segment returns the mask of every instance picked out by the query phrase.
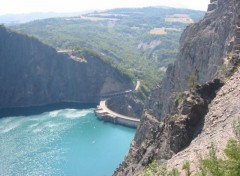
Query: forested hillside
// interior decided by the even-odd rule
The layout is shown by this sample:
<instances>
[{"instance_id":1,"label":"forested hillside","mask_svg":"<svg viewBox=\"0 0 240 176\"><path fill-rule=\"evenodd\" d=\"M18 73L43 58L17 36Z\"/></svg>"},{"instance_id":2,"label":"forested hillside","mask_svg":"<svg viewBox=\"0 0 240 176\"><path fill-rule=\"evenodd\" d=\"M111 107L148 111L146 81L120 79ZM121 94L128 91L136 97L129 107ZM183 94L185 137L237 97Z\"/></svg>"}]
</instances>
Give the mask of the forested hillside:
<instances>
[{"instance_id":1,"label":"forested hillside","mask_svg":"<svg viewBox=\"0 0 240 176\"><path fill-rule=\"evenodd\" d=\"M178 44L180 36L186 26L190 23L197 21L203 17L204 12L183 9L163 8L158 8L148 7L150 8L132 9L117 9L101 12L96 12L85 15L76 17L54 18L43 20L38 20L28 23L12 27L16 31L38 38L45 43L59 49L57 50L67 49L90 48L98 51L103 55L109 56L118 66L118 67L132 75L133 78L141 80L146 87L151 88L159 80L166 70L168 64L174 62L178 48Z\"/></svg>"}]
</instances>

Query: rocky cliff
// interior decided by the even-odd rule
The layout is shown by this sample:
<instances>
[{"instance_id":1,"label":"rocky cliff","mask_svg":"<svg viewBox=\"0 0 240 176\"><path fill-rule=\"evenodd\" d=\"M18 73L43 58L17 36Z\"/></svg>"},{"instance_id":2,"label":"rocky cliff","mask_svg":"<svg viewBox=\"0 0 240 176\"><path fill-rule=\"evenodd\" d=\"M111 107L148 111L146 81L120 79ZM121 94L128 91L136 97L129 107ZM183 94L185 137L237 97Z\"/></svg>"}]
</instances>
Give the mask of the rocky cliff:
<instances>
[{"instance_id":1,"label":"rocky cliff","mask_svg":"<svg viewBox=\"0 0 240 176\"><path fill-rule=\"evenodd\" d=\"M189 89L188 84L189 77L193 74L196 78L196 82L200 84L210 81L217 76L217 72L223 64L225 55L231 50L231 41L233 36L234 30L236 27L233 10L234 6L233 1L224 1L218 0L216 9L207 12L203 20L198 23L188 26L183 33L180 40L180 46L178 55L175 64L169 67L165 78L159 86L152 93L147 104L147 108L150 113L159 119L165 118L166 114L172 111L172 99L170 98L173 92L181 92Z\"/></svg>"},{"instance_id":2,"label":"rocky cliff","mask_svg":"<svg viewBox=\"0 0 240 176\"><path fill-rule=\"evenodd\" d=\"M133 94L129 95L127 95L118 97L114 97L108 100L107 103L108 108L109 108L115 112L119 113L120 114L132 117L139 118L140 118L143 112L143 104L142 102L138 100L137 96Z\"/></svg>"},{"instance_id":3,"label":"rocky cliff","mask_svg":"<svg viewBox=\"0 0 240 176\"><path fill-rule=\"evenodd\" d=\"M206 140L203 148L207 149L211 142L209 139L211 135L219 135L225 126L229 127L235 118L240 115L239 106L239 89L236 89L240 84L238 73L240 42L240 11L239 13L240 4L239 0L211 0L208 10L203 20L196 24L192 24L185 29L180 40L180 47L176 62L172 65L168 67L165 78L152 92L145 106L145 111L128 155L117 170L114 175L133 175L145 167L155 159L158 161L170 160L170 167L180 165L177 158L174 159L175 154L191 146L191 142L200 139L196 136L203 136L200 138ZM187 158L188 154L181 155L181 161ZM234 100L224 107L224 102L228 102ZM211 128L213 125L222 128ZM221 92L225 92L223 97ZM232 79L236 81L227 81ZM234 89L234 93L230 94L231 93ZM212 104L219 104L215 106ZM194 142L200 144L201 142Z\"/></svg>"},{"instance_id":4,"label":"rocky cliff","mask_svg":"<svg viewBox=\"0 0 240 176\"><path fill-rule=\"evenodd\" d=\"M0 89L0 108L7 107L32 106L60 102L69 102L92 103L98 101L99 96L114 92L123 91L134 87L129 77L126 76L115 69L107 62L100 58L103 56L88 51L84 51L80 53L72 53L73 55L66 53L59 53L54 49L41 43L37 40L11 31L0 25L0 80L1 84Z\"/></svg>"}]
</instances>

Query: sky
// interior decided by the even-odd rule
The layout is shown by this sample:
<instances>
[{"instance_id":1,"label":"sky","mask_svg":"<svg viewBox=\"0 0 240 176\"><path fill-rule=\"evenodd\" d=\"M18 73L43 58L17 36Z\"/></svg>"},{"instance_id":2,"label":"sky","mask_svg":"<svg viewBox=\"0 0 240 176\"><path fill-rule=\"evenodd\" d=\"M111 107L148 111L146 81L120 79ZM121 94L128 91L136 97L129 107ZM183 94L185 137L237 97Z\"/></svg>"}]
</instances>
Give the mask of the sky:
<instances>
[{"instance_id":1,"label":"sky","mask_svg":"<svg viewBox=\"0 0 240 176\"><path fill-rule=\"evenodd\" d=\"M0 0L0 15L9 14L27 13L36 12L77 12L91 10L102 10L115 8L130 7L137 7L160 6L167 6L181 8L185 8L198 10L202 10L206 11L210 0Z\"/></svg>"}]
</instances>

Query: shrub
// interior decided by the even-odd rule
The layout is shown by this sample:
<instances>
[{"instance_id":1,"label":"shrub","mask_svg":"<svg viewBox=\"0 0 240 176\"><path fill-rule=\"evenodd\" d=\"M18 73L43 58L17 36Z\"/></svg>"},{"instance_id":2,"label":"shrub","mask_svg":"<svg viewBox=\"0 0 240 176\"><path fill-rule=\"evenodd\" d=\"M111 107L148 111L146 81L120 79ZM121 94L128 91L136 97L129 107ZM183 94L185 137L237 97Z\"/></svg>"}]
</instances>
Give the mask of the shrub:
<instances>
[{"instance_id":1,"label":"shrub","mask_svg":"<svg viewBox=\"0 0 240 176\"><path fill-rule=\"evenodd\" d=\"M173 168L172 171L167 174L167 176L179 176L180 175L178 170L175 168Z\"/></svg>"},{"instance_id":2,"label":"shrub","mask_svg":"<svg viewBox=\"0 0 240 176\"><path fill-rule=\"evenodd\" d=\"M209 155L207 159L201 160L201 166L199 166L209 174L213 176L240 176L240 122L238 119L238 121L234 123L234 129L237 139L237 140L230 139L227 144L226 149L225 147L224 153L226 157L224 160L217 158L216 153L216 146L212 145L209 151ZM197 173L200 175L202 174Z\"/></svg>"},{"instance_id":3,"label":"shrub","mask_svg":"<svg viewBox=\"0 0 240 176\"><path fill-rule=\"evenodd\" d=\"M184 93L182 92L175 92L174 95L176 100L178 104L178 105L182 103L184 100Z\"/></svg>"},{"instance_id":4,"label":"shrub","mask_svg":"<svg viewBox=\"0 0 240 176\"><path fill-rule=\"evenodd\" d=\"M190 176L192 172L191 173L190 165L189 161L186 161L182 167L183 170L185 170L185 174L186 176Z\"/></svg>"},{"instance_id":5,"label":"shrub","mask_svg":"<svg viewBox=\"0 0 240 176\"><path fill-rule=\"evenodd\" d=\"M212 144L210 150L209 149L209 154L208 158L201 161L202 166L203 166L210 175L217 176L224 176L225 174L225 172L223 168L223 162L222 160L217 158L216 151L217 151L216 147Z\"/></svg>"},{"instance_id":6,"label":"shrub","mask_svg":"<svg viewBox=\"0 0 240 176\"><path fill-rule=\"evenodd\" d=\"M193 73L189 76L187 83L188 87L190 88L194 88L197 84L197 75Z\"/></svg>"}]
</instances>

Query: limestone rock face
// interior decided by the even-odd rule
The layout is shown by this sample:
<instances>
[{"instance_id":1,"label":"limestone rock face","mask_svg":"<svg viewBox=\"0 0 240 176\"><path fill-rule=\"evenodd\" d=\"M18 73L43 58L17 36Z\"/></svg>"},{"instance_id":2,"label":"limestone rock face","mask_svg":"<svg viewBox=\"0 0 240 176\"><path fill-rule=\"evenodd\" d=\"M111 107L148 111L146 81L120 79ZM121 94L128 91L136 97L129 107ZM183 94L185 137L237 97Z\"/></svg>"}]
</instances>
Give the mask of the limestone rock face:
<instances>
[{"instance_id":1,"label":"limestone rock face","mask_svg":"<svg viewBox=\"0 0 240 176\"><path fill-rule=\"evenodd\" d=\"M11 31L2 26L0 26L0 99L0 108L7 107L32 106L37 105L61 102L71 102L90 103L97 102L99 96L113 92L124 91L128 89L132 89L134 85L128 77L121 74L108 63L102 60L99 56L86 52L81 54L83 58L79 58L75 56L70 56L69 54L57 53L56 50L43 44L37 40Z\"/></svg>"},{"instance_id":2,"label":"limestone rock face","mask_svg":"<svg viewBox=\"0 0 240 176\"><path fill-rule=\"evenodd\" d=\"M216 95L216 93L223 84L220 80L217 79L201 86L197 86L194 90L183 92L181 100L176 100L174 109L176 110L162 121L158 121L154 116L152 116L146 112L144 115L133 142L128 156L125 159L125 160L118 169L115 175L125 175L130 176L137 172L146 166L150 163L155 159L160 161L170 159L172 155L184 149L197 135L201 133L204 122L204 117L208 111L208 105Z\"/></svg>"},{"instance_id":3,"label":"limestone rock face","mask_svg":"<svg viewBox=\"0 0 240 176\"><path fill-rule=\"evenodd\" d=\"M216 146L218 150L218 154L221 156L224 149L225 149L228 139L232 138L233 140L235 137L233 127L234 122L240 119L240 74L240 69L238 69L230 79L226 81L225 85L218 91L217 95L214 99L209 106L208 112L204 118L203 126L201 132L194 140L192 140L190 145L185 149L175 155L167 162L169 168L177 168L180 170L185 161L188 160L190 163L193 171L198 163L195 161L198 161L198 155L201 155L203 157L208 154L208 150L212 143Z\"/></svg>"},{"instance_id":4,"label":"limestone rock face","mask_svg":"<svg viewBox=\"0 0 240 176\"><path fill-rule=\"evenodd\" d=\"M158 119L162 119L172 111L172 104L173 102L171 98L174 92L181 92L189 89L187 82L188 82L190 75L195 75L197 83L200 84L210 81L217 76L217 72L224 61L224 57L228 51L228 47L233 37L233 31L236 25L233 11L234 11L234 0L217 0L218 8L212 12L207 12L203 20L196 24L192 24L186 28L181 37L179 51L176 62L168 68L165 79L161 83L152 93L146 106L150 114L154 115Z\"/></svg>"},{"instance_id":5,"label":"limestone rock face","mask_svg":"<svg viewBox=\"0 0 240 176\"><path fill-rule=\"evenodd\" d=\"M204 18L198 23L189 25L183 33L180 42L179 54L174 64L169 66L167 70L166 75L162 82L152 91L147 103L145 105L145 110L130 150L124 161L114 174L119 176L126 175L130 176L141 170L155 159L159 162L168 160L169 167L181 167L182 161L187 160L189 155L194 159L192 156L195 148L199 151L203 148L207 153L206 149L211 145L211 136L215 136L214 141L220 141L221 136L223 136L226 144L228 137L232 137L232 132L227 133L227 131L231 131L231 124L236 117L240 117L239 106L240 93L238 87L240 87L239 73L239 67L240 59L239 52L238 33L240 25L240 0L211 0L211 4L215 4L214 8L210 7ZM200 85L196 89L189 92L190 86L189 82ZM225 78L225 85L221 88L223 84L218 78ZM194 144L192 148L188 150L192 143ZM221 135L221 131L227 134ZM228 106L224 104L228 102Z\"/></svg>"}]
</instances>

